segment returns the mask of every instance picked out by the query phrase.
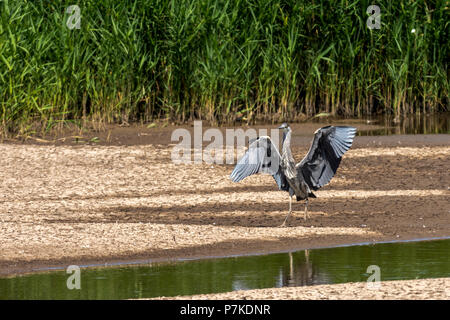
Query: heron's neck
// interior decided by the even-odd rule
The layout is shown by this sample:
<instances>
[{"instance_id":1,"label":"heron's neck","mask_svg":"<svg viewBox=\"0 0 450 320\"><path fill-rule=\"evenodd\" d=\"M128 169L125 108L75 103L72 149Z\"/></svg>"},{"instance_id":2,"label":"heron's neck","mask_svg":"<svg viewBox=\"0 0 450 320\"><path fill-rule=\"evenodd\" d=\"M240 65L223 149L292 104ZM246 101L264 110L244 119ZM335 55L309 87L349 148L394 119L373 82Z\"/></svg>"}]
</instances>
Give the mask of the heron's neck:
<instances>
[{"instance_id":1,"label":"heron's neck","mask_svg":"<svg viewBox=\"0 0 450 320\"><path fill-rule=\"evenodd\" d=\"M291 129L290 128L286 128L288 129L283 132L282 153L289 152L287 153L291 153L290 150L291 133Z\"/></svg>"}]
</instances>

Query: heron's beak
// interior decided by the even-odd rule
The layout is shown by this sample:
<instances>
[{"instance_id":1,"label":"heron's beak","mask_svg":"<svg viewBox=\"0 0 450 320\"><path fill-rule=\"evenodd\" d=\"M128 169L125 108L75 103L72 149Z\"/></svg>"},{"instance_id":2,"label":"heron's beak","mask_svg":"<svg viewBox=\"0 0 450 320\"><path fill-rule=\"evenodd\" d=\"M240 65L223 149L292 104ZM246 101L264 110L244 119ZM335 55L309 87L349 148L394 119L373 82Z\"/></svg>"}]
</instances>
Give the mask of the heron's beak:
<instances>
[{"instance_id":1,"label":"heron's beak","mask_svg":"<svg viewBox=\"0 0 450 320\"><path fill-rule=\"evenodd\" d=\"M278 127L278 129L282 129L286 128L282 125Z\"/></svg>"}]
</instances>

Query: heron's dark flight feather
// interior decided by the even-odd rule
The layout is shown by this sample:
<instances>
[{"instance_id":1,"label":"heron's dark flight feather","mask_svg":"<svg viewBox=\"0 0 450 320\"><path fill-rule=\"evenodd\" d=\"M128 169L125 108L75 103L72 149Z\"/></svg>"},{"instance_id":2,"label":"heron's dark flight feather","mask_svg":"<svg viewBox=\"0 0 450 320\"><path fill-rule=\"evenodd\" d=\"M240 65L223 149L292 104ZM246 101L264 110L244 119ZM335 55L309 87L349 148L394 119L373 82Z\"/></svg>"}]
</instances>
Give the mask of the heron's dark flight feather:
<instances>
[{"instance_id":1,"label":"heron's dark flight feather","mask_svg":"<svg viewBox=\"0 0 450 320\"><path fill-rule=\"evenodd\" d=\"M328 183L332 179L338 168L343 155L351 146L356 132L356 128L344 126L327 126L316 131L315 135L310 148L306 156L300 163L296 165L297 170L302 174L306 182L311 189L317 190Z\"/></svg>"}]
</instances>

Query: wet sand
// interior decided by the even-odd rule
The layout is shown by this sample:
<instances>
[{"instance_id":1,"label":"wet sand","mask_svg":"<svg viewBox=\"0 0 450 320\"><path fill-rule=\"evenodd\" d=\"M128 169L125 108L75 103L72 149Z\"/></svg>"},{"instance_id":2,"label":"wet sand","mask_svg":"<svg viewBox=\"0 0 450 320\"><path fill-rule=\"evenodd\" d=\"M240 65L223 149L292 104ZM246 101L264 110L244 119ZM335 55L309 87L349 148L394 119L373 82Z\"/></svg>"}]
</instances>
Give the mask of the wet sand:
<instances>
[{"instance_id":1,"label":"wet sand","mask_svg":"<svg viewBox=\"0 0 450 320\"><path fill-rule=\"evenodd\" d=\"M278 191L272 177L265 175L252 176L237 184L227 179L234 166L199 164L179 165L171 162L170 128L153 130L134 128L129 139L101 144L76 144L70 139L54 143L44 142L38 143L11 141L0 144L0 180L0 276L28 272L37 268L62 267L73 264L99 264L142 259L156 261L272 252L366 242L450 236L450 135L356 137L353 148L345 155L337 174L329 185L316 192L317 198L310 201L311 220L303 221L303 202L292 203L294 212L286 228L279 228L289 207L287 193ZM299 161L307 151L317 124L297 128L292 143L294 157ZM112 132L110 138L121 136Z\"/></svg>"},{"instance_id":2,"label":"wet sand","mask_svg":"<svg viewBox=\"0 0 450 320\"><path fill-rule=\"evenodd\" d=\"M226 293L170 297L162 297L157 299L210 300L450 300L450 278L439 278L437 279L403 280L399 281L384 281L380 282L380 287L376 289L369 289L366 282L325 285L321 285L298 287L290 287L235 291Z\"/></svg>"}]
</instances>

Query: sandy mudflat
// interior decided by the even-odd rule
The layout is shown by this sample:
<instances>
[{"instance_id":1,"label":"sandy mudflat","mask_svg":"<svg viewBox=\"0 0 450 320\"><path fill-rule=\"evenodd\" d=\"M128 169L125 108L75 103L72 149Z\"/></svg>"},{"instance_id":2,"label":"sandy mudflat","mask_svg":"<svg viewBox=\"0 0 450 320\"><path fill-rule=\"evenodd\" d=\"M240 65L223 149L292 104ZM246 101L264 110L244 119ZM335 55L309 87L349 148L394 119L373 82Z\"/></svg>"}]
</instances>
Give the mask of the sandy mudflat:
<instances>
[{"instance_id":1,"label":"sandy mudflat","mask_svg":"<svg viewBox=\"0 0 450 320\"><path fill-rule=\"evenodd\" d=\"M213 300L217 299L232 300L263 300L267 299L282 300L325 300L400 300L450 300L450 278L439 278L435 279L406 280L398 281L385 281L380 283L380 287L376 289L368 289L366 282L327 285L323 285L296 287L290 287L235 291L225 293L197 295L192 296L162 297L158 299L172 299Z\"/></svg>"},{"instance_id":2,"label":"sandy mudflat","mask_svg":"<svg viewBox=\"0 0 450 320\"><path fill-rule=\"evenodd\" d=\"M268 252L327 246L359 242L450 236L450 150L450 135L372 137L357 137L353 147L345 156L337 174L330 184L316 193L319 198L310 200L311 220L303 221L303 203L293 203L294 213L287 228L279 228L288 208L287 193L277 191L272 177L266 175L252 176L237 184L231 182L228 178L233 166L200 164L178 165L170 162L171 148L161 136L161 131L148 131L142 137L152 144L131 143L127 145L95 145L12 143L0 144L0 231L0 275L32 271L36 268L74 264L100 263L146 259L161 261L185 258ZM298 162L308 150L313 130L304 135L293 136L293 152Z\"/></svg>"}]
</instances>

